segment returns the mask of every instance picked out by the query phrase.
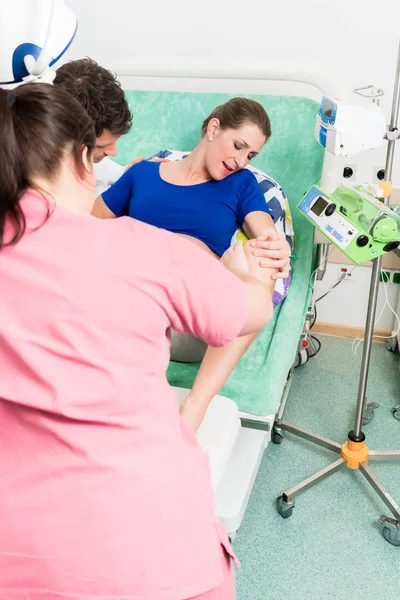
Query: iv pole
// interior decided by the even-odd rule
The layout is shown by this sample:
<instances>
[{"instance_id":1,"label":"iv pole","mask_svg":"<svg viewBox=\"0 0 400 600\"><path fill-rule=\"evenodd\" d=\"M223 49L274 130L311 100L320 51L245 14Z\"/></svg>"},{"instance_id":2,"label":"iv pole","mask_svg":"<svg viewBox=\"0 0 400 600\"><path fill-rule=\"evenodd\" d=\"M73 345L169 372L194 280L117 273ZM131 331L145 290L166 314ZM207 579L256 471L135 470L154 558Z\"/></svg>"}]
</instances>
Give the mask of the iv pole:
<instances>
[{"instance_id":1,"label":"iv pole","mask_svg":"<svg viewBox=\"0 0 400 600\"><path fill-rule=\"evenodd\" d=\"M346 466L351 469L359 469L391 512L395 518L381 516L379 520L383 527L383 535L388 542L395 546L400 546L400 507L392 498L368 465L368 461L400 460L400 450L369 450L365 443L365 436L362 430L363 417L366 406L366 391L379 286L379 279L382 261L382 256L373 260L364 344L360 373L354 429L349 432L347 441L341 445L331 440L319 436L284 421L279 422L279 428L330 450L340 455L334 462L288 490L277 498L277 509L283 518L289 518L292 513L296 496ZM392 173L395 143L399 136L398 126L400 99L400 42L399 48L390 123L385 137L388 141L385 170L385 179L390 182ZM389 202L390 196L384 199L386 206Z\"/></svg>"}]
</instances>

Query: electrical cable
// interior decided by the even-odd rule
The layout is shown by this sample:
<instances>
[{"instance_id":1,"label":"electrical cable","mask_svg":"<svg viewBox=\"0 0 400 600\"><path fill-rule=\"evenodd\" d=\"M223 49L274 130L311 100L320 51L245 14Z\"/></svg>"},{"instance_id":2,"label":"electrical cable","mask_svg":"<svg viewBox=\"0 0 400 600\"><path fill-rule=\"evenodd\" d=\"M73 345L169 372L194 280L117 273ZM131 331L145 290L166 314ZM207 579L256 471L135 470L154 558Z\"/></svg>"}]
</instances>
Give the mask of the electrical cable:
<instances>
[{"instance_id":1,"label":"electrical cable","mask_svg":"<svg viewBox=\"0 0 400 600\"><path fill-rule=\"evenodd\" d=\"M315 300L315 304L327 296L330 292L338 286L341 282L345 280L347 276L352 274L354 270L359 266L355 265L351 270L349 273L342 273L342 274L335 284L330 288L321 296Z\"/></svg>"},{"instance_id":2,"label":"electrical cable","mask_svg":"<svg viewBox=\"0 0 400 600\"><path fill-rule=\"evenodd\" d=\"M383 275L382 283L385 295L385 302L378 317L377 318L374 323L374 327L377 325L383 314L386 307L387 306L394 315L396 319L397 323L397 330L391 336L386 336L374 335L375 338L385 339L388 340L393 338L397 336L400 331L400 321L399 317L395 311L390 304L388 297L387 290L387 280L385 280L385 276ZM356 356L358 348L364 341L364 337L359 338L354 338L352 345L352 352ZM362 335L364 336L365 332L365 328Z\"/></svg>"},{"instance_id":3,"label":"electrical cable","mask_svg":"<svg viewBox=\"0 0 400 600\"><path fill-rule=\"evenodd\" d=\"M309 354L309 358L313 358L321 349L322 344L320 340L313 335L310 334L309 339L310 337L309 344L310 349L311 347L311 351ZM316 342L317 346L314 345ZM312 341L313 343L310 342Z\"/></svg>"}]
</instances>

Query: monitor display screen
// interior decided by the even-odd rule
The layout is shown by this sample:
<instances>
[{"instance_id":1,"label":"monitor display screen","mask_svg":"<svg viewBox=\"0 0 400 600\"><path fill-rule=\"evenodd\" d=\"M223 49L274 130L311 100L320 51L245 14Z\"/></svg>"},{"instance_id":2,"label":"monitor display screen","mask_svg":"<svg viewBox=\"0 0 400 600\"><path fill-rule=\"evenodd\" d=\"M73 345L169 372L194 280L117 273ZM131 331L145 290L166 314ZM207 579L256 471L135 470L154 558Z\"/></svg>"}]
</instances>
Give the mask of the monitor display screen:
<instances>
[{"instance_id":1,"label":"monitor display screen","mask_svg":"<svg viewBox=\"0 0 400 600\"><path fill-rule=\"evenodd\" d=\"M323 113L322 113L326 118L331 119L332 117L334 105L329 100L325 100L323 107Z\"/></svg>"},{"instance_id":2,"label":"monitor display screen","mask_svg":"<svg viewBox=\"0 0 400 600\"><path fill-rule=\"evenodd\" d=\"M330 203L321 196L319 196L311 208L311 211L318 216L322 215L321 214L328 205Z\"/></svg>"}]
</instances>

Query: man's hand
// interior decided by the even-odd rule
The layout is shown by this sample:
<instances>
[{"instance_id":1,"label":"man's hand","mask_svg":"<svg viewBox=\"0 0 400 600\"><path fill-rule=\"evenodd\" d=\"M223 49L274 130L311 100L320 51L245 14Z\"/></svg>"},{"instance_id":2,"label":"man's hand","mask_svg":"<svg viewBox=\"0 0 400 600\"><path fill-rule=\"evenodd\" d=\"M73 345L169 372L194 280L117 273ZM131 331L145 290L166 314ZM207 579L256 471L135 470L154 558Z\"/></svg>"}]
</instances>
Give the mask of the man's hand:
<instances>
[{"instance_id":1,"label":"man's hand","mask_svg":"<svg viewBox=\"0 0 400 600\"><path fill-rule=\"evenodd\" d=\"M290 262L291 250L290 246L286 240L280 236L274 228L267 228L262 231L260 235L254 240L250 241L253 251L253 255L261 257L260 266L264 267L277 268L279 271L271 275L271 279L288 278L290 270Z\"/></svg>"},{"instance_id":2,"label":"man's hand","mask_svg":"<svg viewBox=\"0 0 400 600\"><path fill-rule=\"evenodd\" d=\"M130 168L136 164L137 164L141 162L146 158L144 156L140 156L131 160L131 162L125 167L124 172L125 172ZM171 162L167 159L155 157L149 160L149 162Z\"/></svg>"}]
</instances>

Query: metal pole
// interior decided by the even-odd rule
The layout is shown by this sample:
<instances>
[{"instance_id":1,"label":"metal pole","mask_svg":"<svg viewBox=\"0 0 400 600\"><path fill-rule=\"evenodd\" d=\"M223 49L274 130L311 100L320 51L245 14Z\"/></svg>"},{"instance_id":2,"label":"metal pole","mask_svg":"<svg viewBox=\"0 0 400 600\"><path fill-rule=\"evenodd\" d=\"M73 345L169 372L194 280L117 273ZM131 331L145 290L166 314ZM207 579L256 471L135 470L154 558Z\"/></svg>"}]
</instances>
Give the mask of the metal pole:
<instances>
[{"instance_id":1,"label":"metal pole","mask_svg":"<svg viewBox=\"0 0 400 600\"><path fill-rule=\"evenodd\" d=\"M357 404L356 409L355 425L352 434L356 441L363 441L364 437L360 438L362 435L362 425L365 406L365 400L368 375L371 351L374 325L379 285L379 278L382 260L382 257L373 260L368 308L366 323L366 328L363 352L360 373Z\"/></svg>"},{"instance_id":2,"label":"metal pole","mask_svg":"<svg viewBox=\"0 0 400 600\"><path fill-rule=\"evenodd\" d=\"M398 119L399 115L400 99L400 41L399 46L397 63L397 67L395 79L394 89L391 118L390 125L390 129L392 132L396 126L397 128Z\"/></svg>"},{"instance_id":3,"label":"metal pole","mask_svg":"<svg viewBox=\"0 0 400 600\"><path fill-rule=\"evenodd\" d=\"M350 433L353 439L363 441L362 427L369 367L375 318L379 287L379 278L382 261L382 257L373 260L368 308L366 322L366 327L365 340L361 364L354 430ZM400 98L400 42L399 47L395 80L392 107L391 118L388 133L394 132L397 128L399 114ZM385 181L391 181L395 145L395 139L388 139L385 170ZM389 205L390 196L385 199L384 203Z\"/></svg>"}]
</instances>

